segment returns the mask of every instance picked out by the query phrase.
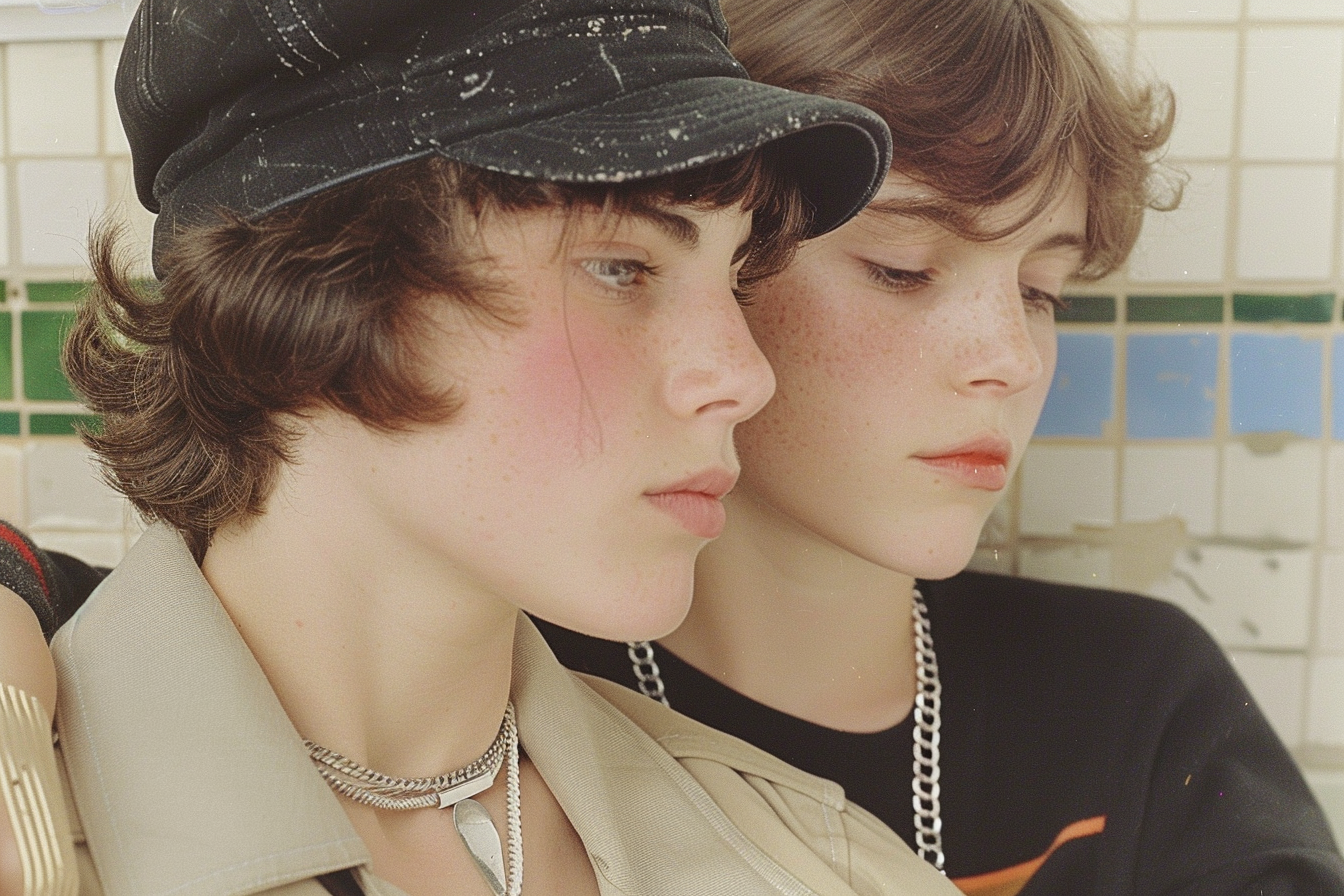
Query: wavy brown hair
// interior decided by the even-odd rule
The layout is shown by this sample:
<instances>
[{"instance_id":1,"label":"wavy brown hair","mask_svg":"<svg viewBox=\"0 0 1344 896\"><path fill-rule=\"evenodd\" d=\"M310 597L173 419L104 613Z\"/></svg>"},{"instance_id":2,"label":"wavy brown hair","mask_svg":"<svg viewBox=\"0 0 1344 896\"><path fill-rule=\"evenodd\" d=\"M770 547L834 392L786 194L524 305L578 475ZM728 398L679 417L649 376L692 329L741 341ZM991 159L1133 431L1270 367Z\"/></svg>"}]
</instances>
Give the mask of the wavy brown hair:
<instances>
[{"instance_id":1,"label":"wavy brown hair","mask_svg":"<svg viewBox=\"0 0 1344 896\"><path fill-rule=\"evenodd\" d=\"M879 112L894 133L893 169L931 188L939 197L913 210L967 238L988 241L1008 234L1044 209L1071 175L1080 175L1088 191L1087 243L1079 277L1093 280L1116 269L1133 249L1146 208L1169 210L1180 200L1179 175L1155 163L1171 132L1175 106L1168 88L1128 78L1108 64L1076 15L1060 0L723 0L732 35L731 49L755 78L776 85L857 102ZM990 233L978 227L979 211L1030 190L1036 202L1020 219Z\"/></svg>"},{"instance_id":2,"label":"wavy brown hair","mask_svg":"<svg viewBox=\"0 0 1344 896\"><path fill-rule=\"evenodd\" d=\"M488 211L595 208L615 215L648 206L743 207L754 212L752 234L741 250L740 290L784 268L809 224L803 200L767 147L744 157L665 177L621 185L563 185L508 176L433 157L358 178L253 221L227 215L178 233L161 258L162 282L150 289L132 278L114 226L96 229L90 241L95 284L78 312L62 358L73 388L101 419L101 429L82 433L102 462L104 477L150 519L167 521L181 531L199 560L219 527L261 513L294 437L285 417L323 405L351 414L369 426L389 431L451 419L466 397L430 385L418 347L426 343L428 302L451 301L486 320L508 325L516 319L478 246L475 223Z\"/></svg>"}]
</instances>

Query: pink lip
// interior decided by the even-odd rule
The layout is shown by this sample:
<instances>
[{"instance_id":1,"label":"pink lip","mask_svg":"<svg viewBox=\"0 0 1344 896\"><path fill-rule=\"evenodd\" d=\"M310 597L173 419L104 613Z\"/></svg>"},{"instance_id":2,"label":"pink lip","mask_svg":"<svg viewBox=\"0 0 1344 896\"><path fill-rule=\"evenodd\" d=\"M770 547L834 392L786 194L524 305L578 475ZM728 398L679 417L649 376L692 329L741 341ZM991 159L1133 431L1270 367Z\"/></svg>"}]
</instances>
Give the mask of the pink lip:
<instances>
[{"instance_id":1,"label":"pink lip","mask_svg":"<svg viewBox=\"0 0 1344 896\"><path fill-rule=\"evenodd\" d=\"M698 537L708 539L716 538L722 533L726 520L726 513L720 499L736 484L737 474L721 468L703 471L676 483L645 493L645 497L659 509L673 517L687 530Z\"/></svg>"},{"instance_id":2,"label":"pink lip","mask_svg":"<svg viewBox=\"0 0 1344 896\"><path fill-rule=\"evenodd\" d=\"M1012 456L1012 443L999 435L984 435L947 448L937 449L929 453L916 455L916 459L969 487L989 491L1000 491L1006 486L1008 464Z\"/></svg>"}]
</instances>

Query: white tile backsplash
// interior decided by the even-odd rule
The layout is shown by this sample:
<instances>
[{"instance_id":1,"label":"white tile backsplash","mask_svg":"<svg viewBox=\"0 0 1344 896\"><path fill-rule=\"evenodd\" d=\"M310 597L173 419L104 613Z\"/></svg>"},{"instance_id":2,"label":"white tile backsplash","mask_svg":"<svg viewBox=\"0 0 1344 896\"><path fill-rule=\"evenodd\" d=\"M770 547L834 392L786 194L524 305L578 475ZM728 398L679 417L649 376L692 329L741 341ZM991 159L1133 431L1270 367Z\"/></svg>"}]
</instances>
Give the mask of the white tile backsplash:
<instances>
[{"instance_id":1,"label":"white tile backsplash","mask_svg":"<svg viewBox=\"0 0 1344 896\"><path fill-rule=\"evenodd\" d=\"M26 521L26 515L24 511L22 461L22 451L17 444L0 444L0 518L22 526Z\"/></svg>"},{"instance_id":2,"label":"white tile backsplash","mask_svg":"<svg viewBox=\"0 0 1344 896\"><path fill-rule=\"evenodd\" d=\"M98 53L96 43L80 41L9 44L6 54L6 84L8 100L9 151L17 155L60 156L92 156L99 153Z\"/></svg>"},{"instance_id":3,"label":"white tile backsplash","mask_svg":"<svg viewBox=\"0 0 1344 896\"><path fill-rule=\"evenodd\" d=\"M1323 556L1320 563L1320 582L1314 645L1319 652L1344 655L1344 552L1330 552Z\"/></svg>"},{"instance_id":4,"label":"white tile backsplash","mask_svg":"<svg viewBox=\"0 0 1344 896\"><path fill-rule=\"evenodd\" d=\"M1253 280L1299 280L1322 279L1330 277L1335 250L1336 171L1334 165L1247 165L1241 170L1236 249L1236 271L1239 276Z\"/></svg>"},{"instance_id":5,"label":"white tile backsplash","mask_svg":"<svg viewBox=\"0 0 1344 896\"><path fill-rule=\"evenodd\" d=\"M1170 146L1171 155L1176 158L1229 158L1233 147L1233 130L1238 84L1237 64L1238 36L1234 28L1220 29L1145 29L1140 33L1137 46L1139 57L1144 60L1170 84L1177 98L1177 119Z\"/></svg>"},{"instance_id":6,"label":"white tile backsplash","mask_svg":"<svg viewBox=\"0 0 1344 896\"><path fill-rule=\"evenodd\" d=\"M1188 548L1177 553L1171 574L1153 585L1148 593L1180 605L1206 627L1223 646L1259 649L1305 650L1308 638L1313 561L1309 550L1260 550L1239 546L1209 545Z\"/></svg>"},{"instance_id":7,"label":"white tile backsplash","mask_svg":"<svg viewBox=\"0 0 1344 896\"><path fill-rule=\"evenodd\" d=\"M1047 536L1072 534L1076 525L1095 527L1111 527L1115 521L1116 475L1116 450L1109 448L1085 446L1034 444L1026 451L1021 470L1021 498L1019 526L1023 535Z\"/></svg>"},{"instance_id":8,"label":"white tile backsplash","mask_svg":"<svg viewBox=\"0 0 1344 896\"><path fill-rule=\"evenodd\" d=\"M1183 519L1187 534L1198 536L1214 535L1217 498L1218 452L1213 445L1154 445L1128 444L1123 450L1121 489L1121 519L1128 522L1148 521L1171 517Z\"/></svg>"},{"instance_id":9,"label":"white tile backsplash","mask_svg":"<svg viewBox=\"0 0 1344 896\"><path fill-rule=\"evenodd\" d=\"M1069 584L1103 588L1112 586L1112 554L1108 547L1082 544L1051 545L1026 544L1019 550L1019 572L1022 576Z\"/></svg>"},{"instance_id":10,"label":"white tile backsplash","mask_svg":"<svg viewBox=\"0 0 1344 896\"><path fill-rule=\"evenodd\" d=\"M1241 154L1247 160L1334 160L1339 140L1338 119L1344 70L1344 28L1308 28L1266 27L1249 30L1246 38Z\"/></svg>"},{"instance_id":11,"label":"white tile backsplash","mask_svg":"<svg viewBox=\"0 0 1344 896\"><path fill-rule=\"evenodd\" d=\"M1236 22L1240 14L1241 0L1137 0L1137 9L1140 22L1164 23L1185 22Z\"/></svg>"},{"instance_id":12,"label":"white tile backsplash","mask_svg":"<svg viewBox=\"0 0 1344 896\"><path fill-rule=\"evenodd\" d=\"M8 214L0 214L0 265L9 266L12 257L11 246L11 235ZM3 204L0 208L7 209L11 208L8 168L0 165L0 200Z\"/></svg>"},{"instance_id":13,"label":"white tile backsplash","mask_svg":"<svg viewBox=\"0 0 1344 896\"><path fill-rule=\"evenodd\" d=\"M1327 462L1325 502L1325 541L1327 547L1344 548L1344 444L1332 443L1327 448Z\"/></svg>"},{"instance_id":14,"label":"white tile backsplash","mask_svg":"<svg viewBox=\"0 0 1344 896\"><path fill-rule=\"evenodd\" d=\"M103 152L110 155L129 155L129 145L116 108L114 97L115 73L123 41L105 41L100 44L102 106Z\"/></svg>"},{"instance_id":15,"label":"white tile backsplash","mask_svg":"<svg viewBox=\"0 0 1344 896\"><path fill-rule=\"evenodd\" d=\"M1132 0L1066 0L1069 6L1078 12L1081 17L1087 21L1097 23L1108 23L1123 22L1129 19L1132 8Z\"/></svg>"},{"instance_id":16,"label":"white tile backsplash","mask_svg":"<svg viewBox=\"0 0 1344 896\"><path fill-rule=\"evenodd\" d=\"M124 532L127 510L125 500L100 479L87 449L77 442L63 439L37 442L28 445L25 452L28 506L27 523L36 530L96 530L113 533Z\"/></svg>"},{"instance_id":17,"label":"white tile backsplash","mask_svg":"<svg viewBox=\"0 0 1344 896\"><path fill-rule=\"evenodd\" d=\"M17 164L17 185L22 262L36 267L51 266L69 268L83 268L86 260L85 246L90 220L97 216L106 203L106 182L105 163L101 160L80 161L49 160L45 161L22 161Z\"/></svg>"},{"instance_id":18,"label":"white tile backsplash","mask_svg":"<svg viewBox=\"0 0 1344 896\"><path fill-rule=\"evenodd\" d=\"M1337 0L1247 0L1247 11L1249 18L1254 21L1313 20L1322 21L1344 21L1344 5ZM1204 2L1204 0L1190 0L1190 2Z\"/></svg>"},{"instance_id":19,"label":"white tile backsplash","mask_svg":"<svg viewBox=\"0 0 1344 896\"><path fill-rule=\"evenodd\" d=\"M1254 453L1243 443L1235 442L1224 445L1221 499L1221 534L1238 538L1256 540L1283 540L1308 544L1317 541L1322 489L1321 485L1322 447L1318 441L1303 441L1286 443L1277 453L1262 455Z\"/></svg>"},{"instance_id":20,"label":"white tile backsplash","mask_svg":"<svg viewBox=\"0 0 1344 896\"><path fill-rule=\"evenodd\" d=\"M1173 212L1161 213L1148 212L1140 238L1128 267L1130 277L1139 282L1220 283L1225 277L1231 173L1227 165L1185 163L1181 166L1188 177L1180 207Z\"/></svg>"},{"instance_id":21,"label":"white tile backsplash","mask_svg":"<svg viewBox=\"0 0 1344 896\"><path fill-rule=\"evenodd\" d=\"M1319 656L1309 660L1307 715L1307 729L1306 736L1309 743L1344 747L1344 656Z\"/></svg>"},{"instance_id":22,"label":"white tile backsplash","mask_svg":"<svg viewBox=\"0 0 1344 896\"><path fill-rule=\"evenodd\" d=\"M1304 732L1304 693L1306 685L1307 662L1304 656L1234 650L1228 653L1231 661L1250 692L1280 738L1291 748L1302 744Z\"/></svg>"}]
</instances>

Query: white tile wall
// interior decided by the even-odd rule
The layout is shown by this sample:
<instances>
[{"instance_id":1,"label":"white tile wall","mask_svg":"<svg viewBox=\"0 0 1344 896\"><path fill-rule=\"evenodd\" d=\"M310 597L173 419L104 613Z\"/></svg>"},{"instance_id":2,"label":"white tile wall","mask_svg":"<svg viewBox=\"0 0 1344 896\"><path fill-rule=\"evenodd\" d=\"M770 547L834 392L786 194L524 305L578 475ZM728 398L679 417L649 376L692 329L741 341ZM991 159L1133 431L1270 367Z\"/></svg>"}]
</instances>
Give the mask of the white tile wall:
<instances>
[{"instance_id":1,"label":"white tile wall","mask_svg":"<svg viewBox=\"0 0 1344 896\"><path fill-rule=\"evenodd\" d=\"M1228 652L1234 666L1280 738L1289 743L1301 742L1304 726L1304 694L1306 683L1306 660L1303 656L1236 650Z\"/></svg>"},{"instance_id":2,"label":"white tile wall","mask_svg":"<svg viewBox=\"0 0 1344 896\"><path fill-rule=\"evenodd\" d=\"M96 217L106 203L106 174L104 161L45 160L17 162L17 184L22 263L35 267L79 268L84 266L86 257L84 249L90 220Z\"/></svg>"},{"instance_id":3,"label":"white tile wall","mask_svg":"<svg viewBox=\"0 0 1344 896\"><path fill-rule=\"evenodd\" d=\"M115 73L123 41L103 41L99 47L101 66L101 80L102 108L103 152L110 155L128 155L130 150L124 131L121 126L114 98Z\"/></svg>"},{"instance_id":4,"label":"white tile wall","mask_svg":"<svg viewBox=\"0 0 1344 896\"><path fill-rule=\"evenodd\" d=\"M1234 442L1224 445L1221 496L1221 534L1255 540L1281 540L1309 544L1317 540L1321 502L1323 450L1318 441L1289 442L1277 453L1266 455L1255 454L1244 443Z\"/></svg>"},{"instance_id":5,"label":"white tile wall","mask_svg":"<svg viewBox=\"0 0 1344 896\"><path fill-rule=\"evenodd\" d=\"M1309 668L1306 740L1311 743L1344 745L1344 685L1344 656L1320 656L1311 660Z\"/></svg>"},{"instance_id":6,"label":"white tile wall","mask_svg":"<svg viewBox=\"0 0 1344 896\"><path fill-rule=\"evenodd\" d=\"M1091 587L1112 587L1112 554L1108 547L1083 544L1049 545L1024 544L1020 549L1018 571L1022 576Z\"/></svg>"},{"instance_id":7,"label":"white tile wall","mask_svg":"<svg viewBox=\"0 0 1344 896\"><path fill-rule=\"evenodd\" d=\"M1128 266L1129 277L1138 282L1217 283L1223 281L1226 264L1231 175L1228 165L1191 163L1181 166L1188 177L1180 208L1170 213L1148 213L1138 244Z\"/></svg>"},{"instance_id":8,"label":"white tile wall","mask_svg":"<svg viewBox=\"0 0 1344 896\"><path fill-rule=\"evenodd\" d=\"M100 479L88 451L72 439L36 441L26 447L26 463L28 504L27 521L35 530L42 529L92 530L119 533L125 529L125 501Z\"/></svg>"},{"instance_id":9,"label":"white tile wall","mask_svg":"<svg viewBox=\"0 0 1344 896\"><path fill-rule=\"evenodd\" d=\"M1186 158L1229 158L1233 147L1233 126L1236 108L1238 69L1238 33L1232 28L1218 29L1145 29L1139 33L1137 45L1139 55L1170 84L1177 98L1177 118L1170 149L1171 155ZM1190 5L1189 0L1182 0L1183 5Z\"/></svg>"},{"instance_id":10,"label":"white tile wall","mask_svg":"<svg viewBox=\"0 0 1344 896\"><path fill-rule=\"evenodd\" d=\"M1175 516L1183 520L1188 534L1202 536L1214 535L1218 464L1218 450L1210 445L1157 445L1129 444L1123 450L1123 467L1121 489L1121 518L1125 521L1149 521Z\"/></svg>"},{"instance_id":11,"label":"white tile wall","mask_svg":"<svg viewBox=\"0 0 1344 896\"><path fill-rule=\"evenodd\" d=\"M0 519L25 519L22 476L22 451L19 446L12 444L0 444Z\"/></svg>"},{"instance_id":12,"label":"white tile wall","mask_svg":"<svg viewBox=\"0 0 1344 896\"><path fill-rule=\"evenodd\" d=\"M98 59L95 45L87 42L52 42L48 43L11 44L6 53L6 82L8 98L9 152L19 155L58 156L93 156L99 153Z\"/></svg>"},{"instance_id":13,"label":"white tile wall","mask_svg":"<svg viewBox=\"0 0 1344 896\"><path fill-rule=\"evenodd\" d=\"M1043 536L1072 534L1077 525L1093 527L1109 527L1115 523L1116 451L1110 448L1064 445L1036 445L1025 455L1021 468L1021 499L1019 525L1021 534Z\"/></svg>"},{"instance_id":14,"label":"white tile wall","mask_svg":"<svg viewBox=\"0 0 1344 896\"><path fill-rule=\"evenodd\" d=\"M1315 646L1318 652L1344 655L1344 553L1331 552L1324 555L1321 560L1320 584L1315 633Z\"/></svg>"},{"instance_id":15,"label":"white tile wall","mask_svg":"<svg viewBox=\"0 0 1344 896\"><path fill-rule=\"evenodd\" d=\"M1335 226L1336 204L1336 165L1247 165L1241 169L1236 252L1236 271L1239 276L1252 280L1322 280L1331 276L1336 247Z\"/></svg>"},{"instance_id":16,"label":"white tile wall","mask_svg":"<svg viewBox=\"0 0 1344 896\"><path fill-rule=\"evenodd\" d=\"M1148 593L1180 605L1206 627L1224 646L1258 649L1305 650L1308 643L1313 560L1309 550L1264 550L1216 544L1187 549L1178 553L1171 575L1157 582Z\"/></svg>"},{"instance_id":17,"label":"white tile wall","mask_svg":"<svg viewBox=\"0 0 1344 896\"><path fill-rule=\"evenodd\" d=\"M1325 525L1326 547L1344 548L1344 444L1330 444L1327 450L1327 481L1325 495Z\"/></svg>"},{"instance_id":18,"label":"white tile wall","mask_svg":"<svg viewBox=\"0 0 1344 896\"><path fill-rule=\"evenodd\" d=\"M1344 68L1344 28L1308 28L1266 27L1247 31L1244 68L1245 92L1243 101L1241 157L1252 160L1334 160L1339 140L1338 117Z\"/></svg>"},{"instance_id":19,"label":"white tile wall","mask_svg":"<svg viewBox=\"0 0 1344 896\"><path fill-rule=\"evenodd\" d=\"M1250 19L1260 21L1291 20L1303 19L1344 21L1344 7L1336 0L1248 0L1247 11Z\"/></svg>"},{"instance_id":20,"label":"white tile wall","mask_svg":"<svg viewBox=\"0 0 1344 896\"><path fill-rule=\"evenodd\" d=\"M1165 23L1182 22L1236 22L1239 16L1241 0L1138 0L1138 17L1141 22Z\"/></svg>"}]
</instances>

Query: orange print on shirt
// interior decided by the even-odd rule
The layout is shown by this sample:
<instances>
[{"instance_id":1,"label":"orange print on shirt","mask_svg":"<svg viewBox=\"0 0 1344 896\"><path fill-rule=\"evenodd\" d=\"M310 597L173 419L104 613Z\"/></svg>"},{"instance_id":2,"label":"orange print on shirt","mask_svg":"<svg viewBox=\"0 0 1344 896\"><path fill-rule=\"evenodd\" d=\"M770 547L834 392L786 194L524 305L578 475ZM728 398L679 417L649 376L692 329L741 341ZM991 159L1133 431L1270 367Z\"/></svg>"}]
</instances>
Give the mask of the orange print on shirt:
<instances>
[{"instance_id":1,"label":"orange print on shirt","mask_svg":"<svg viewBox=\"0 0 1344 896\"><path fill-rule=\"evenodd\" d=\"M952 880L954 884L967 896L1016 896L1031 878L1056 850L1069 841L1102 833L1105 827L1106 816L1098 816L1072 823L1064 828L1044 854L1039 857L1017 865L997 871Z\"/></svg>"}]
</instances>

